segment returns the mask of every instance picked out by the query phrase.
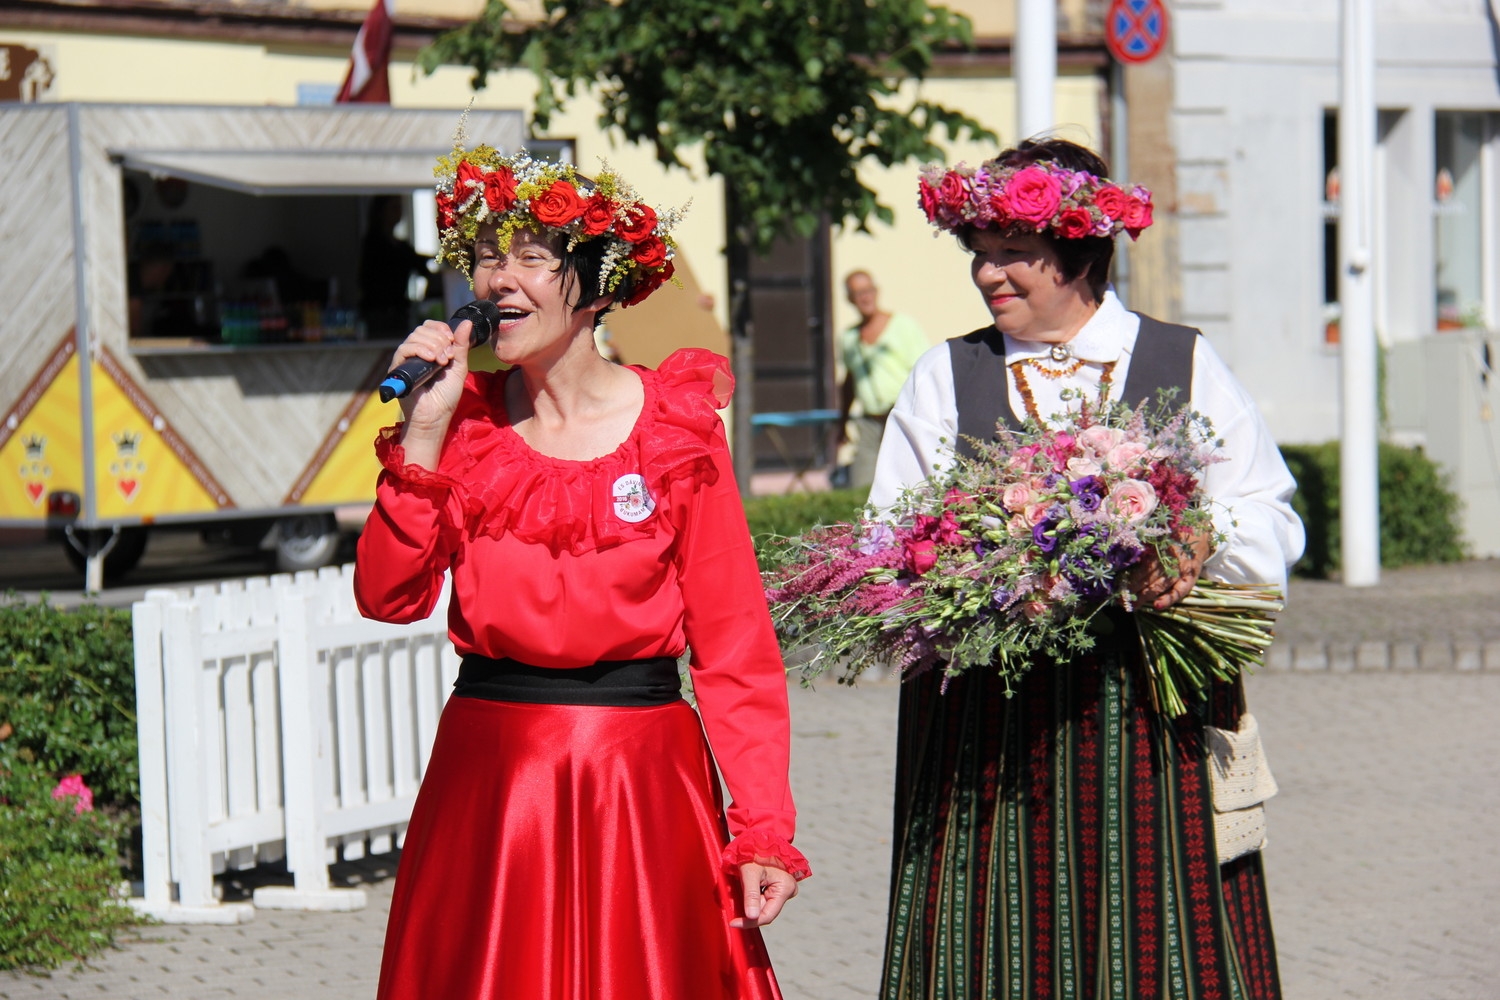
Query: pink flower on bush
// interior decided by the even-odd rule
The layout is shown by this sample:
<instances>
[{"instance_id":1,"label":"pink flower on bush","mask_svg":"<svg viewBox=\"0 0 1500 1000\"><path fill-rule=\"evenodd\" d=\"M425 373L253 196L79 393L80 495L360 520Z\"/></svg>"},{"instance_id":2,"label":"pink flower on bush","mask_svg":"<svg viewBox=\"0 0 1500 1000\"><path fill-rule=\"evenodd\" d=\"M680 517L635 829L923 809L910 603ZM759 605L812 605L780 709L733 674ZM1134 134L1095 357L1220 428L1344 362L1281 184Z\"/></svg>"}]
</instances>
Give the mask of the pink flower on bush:
<instances>
[{"instance_id":1,"label":"pink flower on bush","mask_svg":"<svg viewBox=\"0 0 1500 1000\"><path fill-rule=\"evenodd\" d=\"M81 774L73 774L62 778L52 792L52 798L57 801L71 796L76 799L74 810L76 815L93 810L93 793L84 782Z\"/></svg>"},{"instance_id":2,"label":"pink flower on bush","mask_svg":"<svg viewBox=\"0 0 1500 1000\"><path fill-rule=\"evenodd\" d=\"M1058 178L1044 170L1034 167L1028 167L1016 172L1006 186L1004 194L1005 208L1008 214L1018 219L1040 225L1050 221L1061 201L1061 186Z\"/></svg>"},{"instance_id":3,"label":"pink flower on bush","mask_svg":"<svg viewBox=\"0 0 1500 1000\"><path fill-rule=\"evenodd\" d=\"M1115 510L1133 524L1145 519L1157 505L1156 493L1151 484L1140 480L1128 479L1116 486L1110 494L1109 501Z\"/></svg>"}]
</instances>

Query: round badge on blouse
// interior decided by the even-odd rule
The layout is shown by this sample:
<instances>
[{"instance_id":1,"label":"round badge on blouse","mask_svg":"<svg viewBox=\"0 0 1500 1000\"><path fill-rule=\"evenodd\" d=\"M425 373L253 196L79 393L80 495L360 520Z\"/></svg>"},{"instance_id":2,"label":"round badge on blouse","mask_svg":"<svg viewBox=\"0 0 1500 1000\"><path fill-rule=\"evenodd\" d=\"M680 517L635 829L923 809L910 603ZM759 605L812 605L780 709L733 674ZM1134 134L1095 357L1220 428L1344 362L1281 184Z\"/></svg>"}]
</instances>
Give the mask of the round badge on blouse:
<instances>
[{"instance_id":1,"label":"round badge on blouse","mask_svg":"<svg viewBox=\"0 0 1500 1000\"><path fill-rule=\"evenodd\" d=\"M615 482L612 489L615 514L625 522L636 523L646 520L655 510L656 504L647 489L644 478L640 474L632 473L620 477Z\"/></svg>"}]
</instances>

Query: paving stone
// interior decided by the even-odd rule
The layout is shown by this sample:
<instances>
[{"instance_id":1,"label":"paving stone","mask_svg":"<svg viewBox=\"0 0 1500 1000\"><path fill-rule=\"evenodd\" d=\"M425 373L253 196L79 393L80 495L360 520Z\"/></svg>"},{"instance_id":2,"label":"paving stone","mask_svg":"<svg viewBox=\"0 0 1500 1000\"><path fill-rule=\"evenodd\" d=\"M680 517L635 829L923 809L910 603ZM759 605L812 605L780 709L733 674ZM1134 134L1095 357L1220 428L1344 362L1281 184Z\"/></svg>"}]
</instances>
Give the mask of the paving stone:
<instances>
[{"instance_id":1,"label":"paving stone","mask_svg":"<svg viewBox=\"0 0 1500 1000\"><path fill-rule=\"evenodd\" d=\"M1424 670L1445 670L1452 669L1454 665L1453 641L1445 639L1424 642L1420 644L1418 653L1420 668Z\"/></svg>"},{"instance_id":2,"label":"paving stone","mask_svg":"<svg viewBox=\"0 0 1500 1000\"><path fill-rule=\"evenodd\" d=\"M1356 668L1362 671L1377 670L1383 671L1390 669L1391 661L1391 650L1389 642L1378 641L1363 641L1357 644L1355 654Z\"/></svg>"},{"instance_id":3,"label":"paving stone","mask_svg":"<svg viewBox=\"0 0 1500 1000\"><path fill-rule=\"evenodd\" d=\"M1265 861L1285 996L1290 1000L1495 1000L1500 994L1500 950L1493 945L1500 922L1500 866L1494 865L1494 831L1500 828L1500 787L1491 770L1500 753L1500 730L1491 719L1500 698L1500 560L1435 569L1422 567L1385 572L1379 585L1351 595L1336 584L1292 581L1289 608L1263 669L1246 680L1247 697L1261 727L1281 792L1267 806L1270 838ZM765 934L787 1000L872 998L878 988L889 878L897 681L871 677L852 688L825 682L812 691L793 685L793 787L801 810L798 842L817 873ZM261 912L253 922L233 927L149 926L81 970L65 969L44 977L0 972L0 1000L218 1000L367 1000L373 998L393 883L391 857L375 857L350 867L369 897L367 909L351 913Z\"/></svg>"},{"instance_id":4,"label":"paving stone","mask_svg":"<svg viewBox=\"0 0 1500 1000\"><path fill-rule=\"evenodd\" d=\"M1355 669L1355 647L1353 643L1345 641L1331 641L1326 645L1328 670L1338 673L1349 673Z\"/></svg>"},{"instance_id":5,"label":"paving stone","mask_svg":"<svg viewBox=\"0 0 1500 1000\"><path fill-rule=\"evenodd\" d=\"M1321 642L1303 642L1294 646L1292 654L1292 670L1297 671L1322 671L1328 669L1329 661L1326 646Z\"/></svg>"}]
</instances>

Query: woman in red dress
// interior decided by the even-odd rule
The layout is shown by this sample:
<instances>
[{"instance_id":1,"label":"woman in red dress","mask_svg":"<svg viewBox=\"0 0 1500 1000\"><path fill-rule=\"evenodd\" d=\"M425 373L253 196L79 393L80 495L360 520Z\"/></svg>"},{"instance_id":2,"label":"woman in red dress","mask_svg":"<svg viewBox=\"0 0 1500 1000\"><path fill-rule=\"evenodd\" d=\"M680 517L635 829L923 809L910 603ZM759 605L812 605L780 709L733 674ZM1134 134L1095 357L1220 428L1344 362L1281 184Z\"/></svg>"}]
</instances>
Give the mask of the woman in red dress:
<instances>
[{"instance_id":1,"label":"woman in red dress","mask_svg":"<svg viewBox=\"0 0 1500 1000\"><path fill-rule=\"evenodd\" d=\"M407 833L392 905L379 989L380 999L689 1000L780 997L758 927L772 921L810 869L792 843L795 813L788 785L789 725L785 677L718 414L733 387L724 358L702 350L680 350L654 370L610 364L594 348L593 328L608 307L637 303L671 275L671 213L660 217L608 171L589 182L571 169L479 146L442 160L437 194L443 259L469 271L476 296L499 307L493 347L506 372L468 372L469 324L423 323L394 354L445 364L439 375L401 400L404 420L376 442L384 471L358 553L355 594L366 616L399 623L425 617L451 573L450 634L462 660ZM677 661L688 648L697 713L681 698ZM733 800L726 811L719 797L719 772Z\"/></svg>"}]
</instances>

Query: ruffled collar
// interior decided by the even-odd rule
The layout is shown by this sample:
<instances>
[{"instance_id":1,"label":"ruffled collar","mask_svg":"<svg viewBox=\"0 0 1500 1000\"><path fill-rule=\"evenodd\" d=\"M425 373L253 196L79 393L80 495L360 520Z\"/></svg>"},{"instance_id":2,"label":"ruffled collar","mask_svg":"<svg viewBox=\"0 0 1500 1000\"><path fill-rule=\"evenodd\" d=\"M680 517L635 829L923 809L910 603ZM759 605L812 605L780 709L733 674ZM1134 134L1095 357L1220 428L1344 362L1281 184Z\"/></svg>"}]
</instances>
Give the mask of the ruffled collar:
<instances>
[{"instance_id":1,"label":"ruffled collar","mask_svg":"<svg viewBox=\"0 0 1500 1000\"><path fill-rule=\"evenodd\" d=\"M575 555L654 535L665 525L674 529L666 503L673 485L688 479L712 483L719 473L711 455L723 436L717 409L728 403L733 384L726 359L707 350L691 349L675 352L655 370L632 365L644 385L644 403L630 435L609 455L578 461L555 458L535 451L510 424L505 404L506 372L472 373L440 469L455 482L462 494L469 534L500 537L506 534Z\"/></svg>"}]
</instances>

